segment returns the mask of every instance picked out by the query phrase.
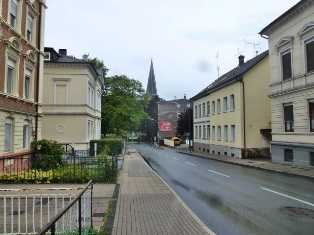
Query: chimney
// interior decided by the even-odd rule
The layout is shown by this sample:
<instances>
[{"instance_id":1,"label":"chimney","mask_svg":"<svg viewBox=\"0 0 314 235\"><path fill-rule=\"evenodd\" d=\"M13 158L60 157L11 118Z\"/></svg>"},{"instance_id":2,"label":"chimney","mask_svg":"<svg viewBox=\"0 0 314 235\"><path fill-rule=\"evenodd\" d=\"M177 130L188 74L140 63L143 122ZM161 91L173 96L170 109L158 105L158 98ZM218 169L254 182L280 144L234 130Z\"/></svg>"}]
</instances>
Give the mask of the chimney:
<instances>
[{"instance_id":1,"label":"chimney","mask_svg":"<svg viewBox=\"0 0 314 235\"><path fill-rule=\"evenodd\" d=\"M244 58L246 58L242 55L241 55L238 57L239 61L239 66L243 65L244 63Z\"/></svg>"},{"instance_id":2,"label":"chimney","mask_svg":"<svg viewBox=\"0 0 314 235\"><path fill-rule=\"evenodd\" d=\"M62 56L67 56L67 49L59 49L59 55Z\"/></svg>"}]
</instances>

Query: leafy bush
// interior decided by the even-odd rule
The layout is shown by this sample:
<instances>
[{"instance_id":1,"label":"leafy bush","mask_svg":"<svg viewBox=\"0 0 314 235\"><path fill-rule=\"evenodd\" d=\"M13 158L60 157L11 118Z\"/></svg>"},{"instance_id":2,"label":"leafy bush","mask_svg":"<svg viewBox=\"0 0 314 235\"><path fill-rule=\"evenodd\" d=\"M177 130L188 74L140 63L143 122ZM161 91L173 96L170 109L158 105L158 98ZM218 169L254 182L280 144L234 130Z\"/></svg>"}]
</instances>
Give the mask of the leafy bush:
<instances>
[{"instance_id":1,"label":"leafy bush","mask_svg":"<svg viewBox=\"0 0 314 235\"><path fill-rule=\"evenodd\" d=\"M44 140L41 140L37 141L33 141L31 145L31 147L35 154L34 154L32 166L35 169L40 169L45 170L54 169L58 167L62 166L62 155L64 154L64 150L61 144L57 143L56 141Z\"/></svg>"},{"instance_id":2,"label":"leafy bush","mask_svg":"<svg viewBox=\"0 0 314 235\"><path fill-rule=\"evenodd\" d=\"M94 140L90 141L91 156L95 155L94 154L94 143L98 144L97 145L97 153L105 153L111 155L117 155L121 153L122 151L123 143L121 138L107 138L99 140Z\"/></svg>"}]
</instances>

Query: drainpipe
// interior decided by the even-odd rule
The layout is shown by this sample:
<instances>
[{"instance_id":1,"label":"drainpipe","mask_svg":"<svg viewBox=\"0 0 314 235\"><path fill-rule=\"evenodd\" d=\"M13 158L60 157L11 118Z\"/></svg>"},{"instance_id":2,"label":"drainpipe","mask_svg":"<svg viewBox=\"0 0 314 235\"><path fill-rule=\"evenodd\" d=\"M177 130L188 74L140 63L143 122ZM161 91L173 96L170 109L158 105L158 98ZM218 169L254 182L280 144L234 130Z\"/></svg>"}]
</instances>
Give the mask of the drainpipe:
<instances>
[{"instance_id":1,"label":"drainpipe","mask_svg":"<svg viewBox=\"0 0 314 235\"><path fill-rule=\"evenodd\" d=\"M243 112L243 135L244 141L243 143L244 151L246 151L246 108L245 91L245 84L244 86L243 77L240 81L242 85L242 90Z\"/></svg>"},{"instance_id":2,"label":"drainpipe","mask_svg":"<svg viewBox=\"0 0 314 235\"><path fill-rule=\"evenodd\" d=\"M41 37L42 31L41 33L42 25L42 3L40 3L39 12L39 17L37 41L37 46L39 50L38 58L37 71L37 77L36 96L36 100L35 98L36 103L36 107L35 124L35 139L37 142L38 138L38 121L39 117L38 113L39 109L39 95L40 69L40 65L41 41Z\"/></svg>"}]
</instances>

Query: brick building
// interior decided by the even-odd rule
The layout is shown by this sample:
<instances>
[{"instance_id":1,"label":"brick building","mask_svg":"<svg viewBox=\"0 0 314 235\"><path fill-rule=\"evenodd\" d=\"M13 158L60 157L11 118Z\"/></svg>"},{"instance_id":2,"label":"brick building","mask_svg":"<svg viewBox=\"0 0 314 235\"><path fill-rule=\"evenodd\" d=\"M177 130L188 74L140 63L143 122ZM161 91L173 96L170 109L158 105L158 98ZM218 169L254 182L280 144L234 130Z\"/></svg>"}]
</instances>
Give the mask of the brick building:
<instances>
[{"instance_id":1,"label":"brick building","mask_svg":"<svg viewBox=\"0 0 314 235\"><path fill-rule=\"evenodd\" d=\"M30 154L30 144L33 139L40 138L40 132L41 94L41 90L43 75L43 51L45 12L46 8L45 0L0 0L0 157L12 157ZM2 167L9 167L14 164L14 158L4 162Z\"/></svg>"}]
</instances>

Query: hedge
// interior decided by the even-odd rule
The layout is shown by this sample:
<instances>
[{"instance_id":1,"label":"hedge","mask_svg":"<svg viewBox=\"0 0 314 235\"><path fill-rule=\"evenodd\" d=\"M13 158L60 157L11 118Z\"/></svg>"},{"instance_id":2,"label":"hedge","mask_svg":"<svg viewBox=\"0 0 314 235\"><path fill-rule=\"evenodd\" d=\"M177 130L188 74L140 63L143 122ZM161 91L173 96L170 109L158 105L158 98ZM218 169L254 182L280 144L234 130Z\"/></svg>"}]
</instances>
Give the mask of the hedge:
<instances>
[{"instance_id":1,"label":"hedge","mask_svg":"<svg viewBox=\"0 0 314 235\"><path fill-rule=\"evenodd\" d=\"M97 146L97 154L101 153L105 153L111 155L116 155L121 154L123 145L123 143L122 139L118 138L103 138L105 139L95 140L91 140L90 143L90 155L93 156L94 156L94 145L96 142Z\"/></svg>"}]
</instances>

